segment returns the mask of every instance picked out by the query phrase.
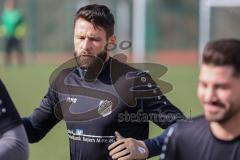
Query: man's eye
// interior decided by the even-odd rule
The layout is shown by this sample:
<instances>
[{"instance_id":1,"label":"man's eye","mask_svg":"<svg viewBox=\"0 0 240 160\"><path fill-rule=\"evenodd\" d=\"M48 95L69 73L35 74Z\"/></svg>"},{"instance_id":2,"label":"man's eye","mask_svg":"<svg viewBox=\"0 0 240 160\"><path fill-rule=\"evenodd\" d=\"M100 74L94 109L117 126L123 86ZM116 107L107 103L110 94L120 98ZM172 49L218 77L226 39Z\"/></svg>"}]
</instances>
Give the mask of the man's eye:
<instances>
[{"instance_id":1,"label":"man's eye","mask_svg":"<svg viewBox=\"0 0 240 160\"><path fill-rule=\"evenodd\" d=\"M207 86L207 84L202 82L199 83L199 84L202 88L206 88Z\"/></svg>"},{"instance_id":2,"label":"man's eye","mask_svg":"<svg viewBox=\"0 0 240 160\"><path fill-rule=\"evenodd\" d=\"M95 42L101 41L99 39L95 38L88 38L92 41L97 41Z\"/></svg>"},{"instance_id":3,"label":"man's eye","mask_svg":"<svg viewBox=\"0 0 240 160\"><path fill-rule=\"evenodd\" d=\"M77 39L78 39L82 40L86 38L82 36L78 36Z\"/></svg>"},{"instance_id":4,"label":"man's eye","mask_svg":"<svg viewBox=\"0 0 240 160\"><path fill-rule=\"evenodd\" d=\"M220 84L215 86L217 87L216 88L224 90L229 89L229 85L224 84Z\"/></svg>"}]
</instances>

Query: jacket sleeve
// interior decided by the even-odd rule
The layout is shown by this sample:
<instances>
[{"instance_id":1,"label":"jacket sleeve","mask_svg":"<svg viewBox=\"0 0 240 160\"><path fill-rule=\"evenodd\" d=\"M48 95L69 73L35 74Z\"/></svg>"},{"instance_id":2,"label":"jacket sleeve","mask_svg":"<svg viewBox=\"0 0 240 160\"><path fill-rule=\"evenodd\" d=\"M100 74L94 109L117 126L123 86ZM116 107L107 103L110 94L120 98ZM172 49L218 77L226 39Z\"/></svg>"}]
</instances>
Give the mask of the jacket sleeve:
<instances>
[{"instance_id":1,"label":"jacket sleeve","mask_svg":"<svg viewBox=\"0 0 240 160\"><path fill-rule=\"evenodd\" d=\"M148 119L156 124L160 127L164 129L165 129L179 120L184 119L185 119L185 117L183 113L175 106L164 96L164 92L167 92L162 90L168 83L164 84L164 83L158 85L152 78L149 74L142 72L141 72L139 77L143 77L146 81L142 81L142 79L139 80L139 78L135 80L135 88L139 90L135 93L134 91L135 97L139 97L138 99L141 104L140 105L142 109L142 111L148 115ZM161 85L163 86L158 86Z\"/></svg>"},{"instance_id":2,"label":"jacket sleeve","mask_svg":"<svg viewBox=\"0 0 240 160\"><path fill-rule=\"evenodd\" d=\"M143 108L144 113L147 113L148 115L149 120L150 120L156 124L160 127L164 129L168 128L170 126L176 122L180 120L186 119L186 118L182 112L175 106L163 95L159 96L142 100Z\"/></svg>"},{"instance_id":3,"label":"jacket sleeve","mask_svg":"<svg viewBox=\"0 0 240 160\"><path fill-rule=\"evenodd\" d=\"M0 159L3 160L16 160L16 156L18 160L28 160L29 150L27 138L23 125L21 124L7 131L1 135L0 142Z\"/></svg>"},{"instance_id":4,"label":"jacket sleeve","mask_svg":"<svg viewBox=\"0 0 240 160\"><path fill-rule=\"evenodd\" d=\"M145 140L145 143L148 148L149 152L149 157L156 156L160 154L164 145L164 141L166 140L167 136L167 134L171 128L175 128L176 124L176 122L181 121L186 119L186 118L183 113L164 96L161 91L158 86L158 88L154 88L158 90L159 90L158 94L155 96L150 97L141 99L142 106L144 113L147 113L149 119L160 127L164 129L166 129L162 134L155 138L151 139ZM152 85L153 86L157 86L156 83L152 80L150 76L149 77L150 81Z\"/></svg>"},{"instance_id":5,"label":"jacket sleeve","mask_svg":"<svg viewBox=\"0 0 240 160\"><path fill-rule=\"evenodd\" d=\"M176 126L176 124L174 124L172 125L165 130L162 134L154 138L148 139L143 142L145 143L147 147L149 152L149 157L147 158L150 158L154 156L158 156L162 153L165 154L167 144L171 135L174 130Z\"/></svg>"},{"instance_id":6,"label":"jacket sleeve","mask_svg":"<svg viewBox=\"0 0 240 160\"><path fill-rule=\"evenodd\" d=\"M177 149L179 145L178 141L179 135L179 125L176 125L167 132L165 137L163 146L160 154L160 158L163 160L174 160L179 159L178 150L179 149Z\"/></svg>"},{"instance_id":7,"label":"jacket sleeve","mask_svg":"<svg viewBox=\"0 0 240 160\"><path fill-rule=\"evenodd\" d=\"M39 141L40 140L49 132L51 128L61 120L60 116L57 116L57 111L59 111L59 105L58 98L56 92L53 91L53 89L49 88L48 93L46 94L41 102L39 107L35 109L33 113L28 117L22 118L24 126L27 133L28 139L30 143L34 143Z\"/></svg>"}]
</instances>

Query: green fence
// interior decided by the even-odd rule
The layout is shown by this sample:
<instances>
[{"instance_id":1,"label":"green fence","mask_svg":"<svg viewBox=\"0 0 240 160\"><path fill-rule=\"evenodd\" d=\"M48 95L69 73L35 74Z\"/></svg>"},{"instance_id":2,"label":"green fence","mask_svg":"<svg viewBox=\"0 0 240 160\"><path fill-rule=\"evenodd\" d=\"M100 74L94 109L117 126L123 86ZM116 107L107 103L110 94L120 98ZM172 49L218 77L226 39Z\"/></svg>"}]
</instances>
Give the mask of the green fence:
<instances>
[{"instance_id":1,"label":"green fence","mask_svg":"<svg viewBox=\"0 0 240 160\"><path fill-rule=\"evenodd\" d=\"M18 6L24 13L27 26L27 35L25 39L25 45L27 53L44 52L50 53L63 52L72 52L73 46L73 15L78 7L90 3L106 4L111 8L115 16L118 17L117 14L125 14L116 11L120 2L117 0L53 0L17 0ZM147 37L146 44L147 52L155 52L160 49L174 49L197 48L198 27L198 1L188 0L147 0L146 39ZM127 31L129 35L126 37L121 37L120 41L125 40L132 40L132 8L133 3L132 0L120 0L125 2L129 7L129 17L125 17L129 19ZM124 28L115 27L117 28L116 33L122 33ZM4 0L0 0L0 11L2 12ZM2 51L2 38L0 48Z\"/></svg>"}]
</instances>

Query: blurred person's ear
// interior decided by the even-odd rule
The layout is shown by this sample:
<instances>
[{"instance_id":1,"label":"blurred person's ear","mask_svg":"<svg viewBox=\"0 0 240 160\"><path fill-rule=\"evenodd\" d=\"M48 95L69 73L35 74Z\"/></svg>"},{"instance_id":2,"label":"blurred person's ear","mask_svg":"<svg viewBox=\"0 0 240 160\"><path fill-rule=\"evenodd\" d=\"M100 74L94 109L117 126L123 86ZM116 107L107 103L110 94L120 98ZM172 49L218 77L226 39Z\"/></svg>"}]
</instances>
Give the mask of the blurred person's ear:
<instances>
[{"instance_id":1,"label":"blurred person's ear","mask_svg":"<svg viewBox=\"0 0 240 160\"><path fill-rule=\"evenodd\" d=\"M108 43L111 44L116 44L116 35L113 34L113 35L108 38Z\"/></svg>"}]
</instances>

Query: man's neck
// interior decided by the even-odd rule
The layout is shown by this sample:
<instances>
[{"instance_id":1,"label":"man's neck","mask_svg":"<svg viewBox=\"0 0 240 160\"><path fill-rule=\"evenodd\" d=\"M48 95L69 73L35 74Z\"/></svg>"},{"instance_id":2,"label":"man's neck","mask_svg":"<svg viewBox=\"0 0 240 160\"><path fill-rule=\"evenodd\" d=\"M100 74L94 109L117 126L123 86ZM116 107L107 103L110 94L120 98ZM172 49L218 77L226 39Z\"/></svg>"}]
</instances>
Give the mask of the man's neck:
<instances>
[{"instance_id":1,"label":"man's neck","mask_svg":"<svg viewBox=\"0 0 240 160\"><path fill-rule=\"evenodd\" d=\"M210 122L210 127L212 132L215 137L221 140L229 141L235 139L235 138L240 136L240 124L239 126L240 118L240 113L237 114L229 120L223 123L215 122Z\"/></svg>"}]
</instances>

